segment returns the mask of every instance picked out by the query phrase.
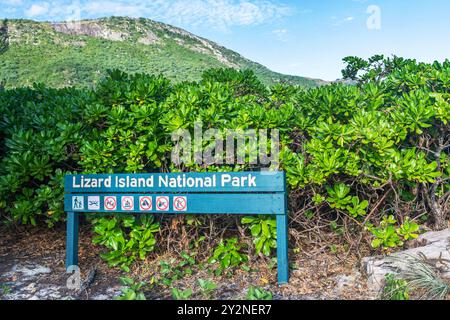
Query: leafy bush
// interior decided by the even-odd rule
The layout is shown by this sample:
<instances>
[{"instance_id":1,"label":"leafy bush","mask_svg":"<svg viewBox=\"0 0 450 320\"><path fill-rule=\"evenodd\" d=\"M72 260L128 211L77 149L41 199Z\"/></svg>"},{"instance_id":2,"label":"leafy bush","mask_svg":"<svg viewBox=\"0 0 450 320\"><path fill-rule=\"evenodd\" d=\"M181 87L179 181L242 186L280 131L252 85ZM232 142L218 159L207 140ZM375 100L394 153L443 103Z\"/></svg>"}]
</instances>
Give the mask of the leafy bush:
<instances>
[{"instance_id":1,"label":"leafy bush","mask_svg":"<svg viewBox=\"0 0 450 320\"><path fill-rule=\"evenodd\" d=\"M386 274L385 279L385 283L382 294L382 299L387 300L409 300L409 290L408 283L404 280L398 279L392 274Z\"/></svg>"},{"instance_id":2,"label":"leafy bush","mask_svg":"<svg viewBox=\"0 0 450 320\"><path fill-rule=\"evenodd\" d=\"M216 288L217 290L217 284L210 280L198 279L197 281L200 287L203 296L209 299L211 297L212 293Z\"/></svg>"},{"instance_id":3,"label":"leafy bush","mask_svg":"<svg viewBox=\"0 0 450 320\"><path fill-rule=\"evenodd\" d=\"M350 242L360 238L360 233L367 229L374 248L400 247L403 242L416 236L418 217L428 217L427 223L436 230L447 227L450 192L449 122L450 118L450 62L427 64L405 59L377 56L365 61L348 57L344 75L353 79L355 85L335 84L309 89L280 84L266 89L249 71L213 70L205 73L201 81L173 84L162 76L130 75L114 70L93 90L51 89L38 84L33 87L0 91L0 212L2 221L11 224L32 224L45 223L50 226L64 220L62 176L68 173L77 173L260 170L261 164L200 166L192 161L182 164L170 162L170 154L174 146L170 133L179 129L194 130L194 122L201 120L204 128L216 128L223 133L228 129L280 129L280 169L286 171L289 192L290 234L294 235L302 230L325 230L316 223L323 223ZM103 255L111 265L122 266L125 270L137 258L144 258L156 245L154 234L159 228L150 218L142 219L116 217L93 219L97 235L95 242L106 246L110 251ZM197 236L208 223L211 235L221 235L233 217L222 216L220 220L210 216L171 227L163 218L160 230L162 237L184 232ZM275 230L271 221L256 220L242 220L250 226L257 251L267 255L275 246ZM235 240L220 243L214 256L224 268L246 260ZM202 234L205 243L216 244L215 237ZM384 216L393 216L395 223L382 220ZM183 250L182 240L173 240L178 246Z\"/></svg>"},{"instance_id":4,"label":"leafy bush","mask_svg":"<svg viewBox=\"0 0 450 320\"><path fill-rule=\"evenodd\" d=\"M371 243L372 247L375 248L381 247L386 250L397 247L403 245L404 241L411 239L414 239L418 237L419 225L411 220L407 217L403 224L396 228L395 226L398 222L395 219L393 215L383 217L379 227L376 227L371 224L368 224L367 229L376 237Z\"/></svg>"},{"instance_id":5,"label":"leafy bush","mask_svg":"<svg viewBox=\"0 0 450 320\"><path fill-rule=\"evenodd\" d=\"M156 241L154 234L159 231L159 224L154 222L154 217L151 215L142 215L137 218L133 216L127 216L108 218L101 218L93 221L94 226L94 230L98 235L93 240L94 243L103 245L109 249L109 252L101 254L101 257L107 261L110 266L120 266L124 271L129 271L129 265L138 258L142 260L146 258L147 253L153 251Z\"/></svg>"},{"instance_id":6,"label":"leafy bush","mask_svg":"<svg viewBox=\"0 0 450 320\"><path fill-rule=\"evenodd\" d=\"M36 85L31 89L21 89L0 91L0 155L0 204L1 216L9 223L19 222L23 224L36 224L38 220L43 220L51 227L63 217L63 175L79 168L79 147L83 138L83 133L90 129L82 122L82 111L86 104L90 103L89 93L70 89L62 90L51 89Z\"/></svg>"},{"instance_id":7,"label":"leafy bush","mask_svg":"<svg viewBox=\"0 0 450 320\"><path fill-rule=\"evenodd\" d=\"M136 282L131 278L125 277L121 277L120 279L121 283L125 286L121 290L122 292L120 296L116 297L116 300L146 300L146 298L144 292L142 291L144 286L146 285L145 282Z\"/></svg>"},{"instance_id":8,"label":"leafy bush","mask_svg":"<svg viewBox=\"0 0 450 320\"><path fill-rule=\"evenodd\" d=\"M257 253L263 252L264 255L269 256L272 249L277 247L276 236L276 219L270 216L260 216L256 217L246 217L242 218L241 223L244 224L248 224L251 226L249 228L254 239L253 242L255 245L256 254Z\"/></svg>"},{"instance_id":9,"label":"leafy bush","mask_svg":"<svg viewBox=\"0 0 450 320\"><path fill-rule=\"evenodd\" d=\"M177 260L173 258L168 261L161 261L160 266L161 282L165 285L170 286L173 281L181 279L187 276L191 276L194 272L192 268L196 263L195 257L195 253L188 253L184 251L180 253L181 261L177 261Z\"/></svg>"},{"instance_id":10,"label":"leafy bush","mask_svg":"<svg viewBox=\"0 0 450 320\"><path fill-rule=\"evenodd\" d=\"M260 288L252 286L248 289L247 298L247 300L272 300L273 296L272 293L261 288Z\"/></svg>"},{"instance_id":11,"label":"leafy bush","mask_svg":"<svg viewBox=\"0 0 450 320\"><path fill-rule=\"evenodd\" d=\"M172 297L176 300L187 300L191 297L193 293L192 289L189 288L185 290L181 290L177 288L172 288L171 293L172 291Z\"/></svg>"},{"instance_id":12,"label":"leafy bush","mask_svg":"<svg viewBox=\"0 0 450 320\"><path fill-rule=\"evenodd\" d=\"M241 252L242 245L238 244L238 238L229 238L224 241L222 240L218 245L214 251L213 256L209 259L209 263L219 263L219 268L215 270L217 275L228 269L236 267L248 261L248 257Z\"/></svg>"}]
</instances>

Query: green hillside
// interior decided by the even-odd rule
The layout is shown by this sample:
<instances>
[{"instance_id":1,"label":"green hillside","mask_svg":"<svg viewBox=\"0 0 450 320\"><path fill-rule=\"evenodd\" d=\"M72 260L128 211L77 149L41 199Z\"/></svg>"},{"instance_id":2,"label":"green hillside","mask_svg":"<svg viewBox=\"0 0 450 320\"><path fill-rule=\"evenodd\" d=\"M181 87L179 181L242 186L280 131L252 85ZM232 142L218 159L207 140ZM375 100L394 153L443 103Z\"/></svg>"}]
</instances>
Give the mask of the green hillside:
<instances>
[{"instance_id":1,"label":"green hillside","mask_svg":"<svg viewBox=\"0 0 450 320\"><path fill-rule=\"evenodd\" d=\"M165 24L146 19L137 19L113 17L94 20L83 20L76 24L39 22L27 20L10 20L2 22L0 34L0 81L6 82L6 87L28 86L36 82L55 87L75 86L82 87L89 87L94 85L105 76L107 70L117 68L130 73L143 72L153 74L162 74L176 82L198 80L204 70L211 68L228 67L253 70L264 84L269 85L279 82L286 82L307 87L315 87L323 81L294 76L285 75L274 72L259 64L244 58L237 53L220 46L213 42L196 36L184 30Z\"/></svg>"}]
</instances>

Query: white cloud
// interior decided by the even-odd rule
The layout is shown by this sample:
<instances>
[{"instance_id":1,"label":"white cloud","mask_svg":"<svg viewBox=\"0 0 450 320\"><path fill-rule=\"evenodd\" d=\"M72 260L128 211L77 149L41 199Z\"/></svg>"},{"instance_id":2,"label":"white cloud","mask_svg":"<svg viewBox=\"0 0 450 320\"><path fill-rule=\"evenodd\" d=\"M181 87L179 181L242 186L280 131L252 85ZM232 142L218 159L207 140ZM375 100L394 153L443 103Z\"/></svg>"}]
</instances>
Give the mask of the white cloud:
<instances>
[{"instance_id":1,"label":"white cloud","mask_svg":"<svg viewBox=\"0 0 450 320\"><path fill-rule=\"evenodd\" d=\"M33 18L33 17L42 16L47 14L49 10L49 4L47 3L42 3L40 4L33 4L30 8L25 11L25 15L28 17Z\"/></svg>"},{"instance_id":2,"label":"white cloud","mask_svg":"<svg viewBox=\"0 0 450 320\"><path fill-rule=\"evenodd\" d=\"M0 4L5 4L11 6L17 6L22 5L22 0L0 0Z\"/></svg>"},{"instance_id":3,"label":"white cloud","mask_svg":"<svg viewBox=\"0 0 450 320\"><path fill-rule=\"evenodd\" d=\"M284 5L280 5L269 1L255 0L243 0L239 1L231 0L194 0L190 1L180 0L165 1L163 5L159 4L157 8L150 6L146 8L150 16L156 11L157 18L174 24L183 25L208 25L216 29L227 31L230 27L256 25L271 21L288 15L292 12L290 8Z\"/></svg>"},{"instance_id":4,"label":"white cloud","mask_svg":"<svg viewBox=\"0 0 450 320\"><path fill-rule=\"evenodd\" d=\"M94 16L106 16L115 15L135 17L139 17L143 15L147 10L145 4L129 4L125 2L117 1L109 1L90 1L84 4L81 8L83 16L91 17Z\"/></svg>"},{"instance_id":5,"label":"white cloud","mask_svg":"<svg viewBox=\"0 0 450 320\"><path fill-rule=\"evenodd\" d=\"M293 10L291 7L269 0L158 0L146 1L112 0L98 0L88 1L84 0L79 2L79 6L82 18L89 18L107 16L117 16L146 17L179 26L205 26L227 32L231 27L256 25L272 21L283 17L292 14ZM66 1L52 1L51 5L33 4L26 12L28 17L47 15L50 20L65 20L66 11L65 7L72 5ZM6 0L10 1L20 1L18 0Z\"/></svg>"}]
</instances>

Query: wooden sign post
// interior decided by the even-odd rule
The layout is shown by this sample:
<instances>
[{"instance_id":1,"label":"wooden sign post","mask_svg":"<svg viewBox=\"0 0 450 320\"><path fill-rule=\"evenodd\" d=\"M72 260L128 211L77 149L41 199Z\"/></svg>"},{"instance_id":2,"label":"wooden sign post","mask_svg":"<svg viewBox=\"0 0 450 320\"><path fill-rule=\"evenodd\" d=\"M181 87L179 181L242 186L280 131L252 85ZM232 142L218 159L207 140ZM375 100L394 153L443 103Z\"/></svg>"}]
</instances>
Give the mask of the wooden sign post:
<instances>
[{"instance_id":1,"label":"wooden sign post","mask_svg":"<svg viewBox=\"0 0 450 320\"><path fill-rule=\"evenodd\" d=\"M80 213L124 213L145 214L149 213L158 214L209 214L276 215L277 235L278 283L287 283L289 275L287 233L287 202L285 176L284 172L211 172L205 173L106 174L66 175L64 205L67 217L66 267L78 265L78 222Z\"/></svg>"}]
</instances>

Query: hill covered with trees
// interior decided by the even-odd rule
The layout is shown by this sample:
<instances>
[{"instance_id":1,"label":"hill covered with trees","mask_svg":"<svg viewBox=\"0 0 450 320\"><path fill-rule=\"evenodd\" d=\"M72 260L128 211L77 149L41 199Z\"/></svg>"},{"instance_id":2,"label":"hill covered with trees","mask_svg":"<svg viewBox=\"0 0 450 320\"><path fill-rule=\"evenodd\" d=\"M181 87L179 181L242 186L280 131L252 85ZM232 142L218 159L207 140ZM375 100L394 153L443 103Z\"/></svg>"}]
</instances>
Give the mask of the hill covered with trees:
<instances>
[{"instance_id":1,"label":"hill covered with trees","mask_svg":"<svg viewBox=\"0 0 450 320\"><path fill-rule=\"evenodd\" d=\"M282 82L308 87L324 84L324 81L276 73L261 65L245 58L235 52L206 39L197 36L182 29L144 18L139 19L112 17L102 19L65 23L54 23L25 20L3 20L0 30L0 81L4 81L8 87L30 86L35 82L58 88L70 86L83 87L93 87L105 76L107 70L116 68L129 73L138 73L161 74L175 82L199 80L204 71L211 68L251 69L265 85L271 85Z\"/></svg>"}]
</instances>

